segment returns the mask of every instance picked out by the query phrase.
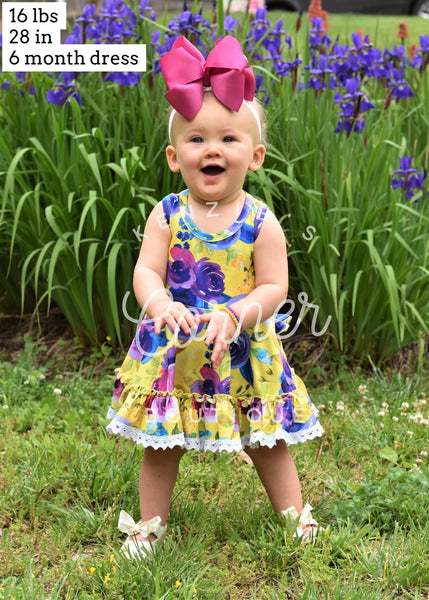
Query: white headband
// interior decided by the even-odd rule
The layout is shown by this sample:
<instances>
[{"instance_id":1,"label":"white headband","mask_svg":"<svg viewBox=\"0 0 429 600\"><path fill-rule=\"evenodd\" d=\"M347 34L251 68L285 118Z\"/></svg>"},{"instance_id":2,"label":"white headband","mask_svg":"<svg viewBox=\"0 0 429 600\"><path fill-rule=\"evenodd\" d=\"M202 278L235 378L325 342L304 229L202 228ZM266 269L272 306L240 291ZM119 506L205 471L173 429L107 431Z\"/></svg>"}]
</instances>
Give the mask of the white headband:
<instances>
[{"instance_id":1,"label":"white headband","mask_svg":"<svg viewBox=\"0 0 429 600\"><path fill-rule=\"evenodd\" d=\"M243 104L249 109L255 119L258 128L259 138L262 143L262 128L260 116L252 103L246 100L243 100ZM173 119L177 113L176 109L173 108L171 112L169 117L168 128L168 137L171 144L171 134ZM204 91L211 91L211 88L204 88Z\"/></svg>"}]
</instances>

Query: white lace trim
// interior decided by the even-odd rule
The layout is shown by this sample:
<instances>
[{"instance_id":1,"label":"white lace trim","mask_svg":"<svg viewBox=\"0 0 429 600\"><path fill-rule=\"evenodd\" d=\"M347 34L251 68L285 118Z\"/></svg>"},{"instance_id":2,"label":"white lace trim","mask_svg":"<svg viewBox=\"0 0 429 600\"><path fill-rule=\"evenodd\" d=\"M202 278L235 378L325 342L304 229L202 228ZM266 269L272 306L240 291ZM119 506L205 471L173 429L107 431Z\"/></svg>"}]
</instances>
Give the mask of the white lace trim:
<instances>
[{"instance_id":1,"label":"white lace trim","mask_svg":"<svg viewBox=\"0 0 429 600\"><path fill-rule=\"evenodd\" d=\"M280 440L284 440L287 445L292 445L323 436L323 429L319 422L309 429L296 432L287 432L281 429L272 434L265 434L261 432L257 432L244 436L239 440L208 440L204 438L188 438L183 433L162 437L143 433L135 427L129 426L115 419L116 411L110 406L107 417L113 420L105 429L110 433L132 439L137 444L156 449L166 449L178 446L187 450L194 450L216 452L227 452L242 451L246 446L255 447L260 445L271 448Z\"/></svg>"}]
</instances>

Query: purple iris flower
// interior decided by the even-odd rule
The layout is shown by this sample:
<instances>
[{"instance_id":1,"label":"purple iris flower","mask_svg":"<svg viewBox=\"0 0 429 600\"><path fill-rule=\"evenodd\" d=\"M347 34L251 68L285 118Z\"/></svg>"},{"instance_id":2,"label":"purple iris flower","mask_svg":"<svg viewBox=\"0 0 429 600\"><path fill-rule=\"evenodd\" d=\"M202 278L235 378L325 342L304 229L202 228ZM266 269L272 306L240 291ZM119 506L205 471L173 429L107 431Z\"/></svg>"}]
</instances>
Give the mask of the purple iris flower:
<instances>
[{"instance_id":1,"label":"purple iris flower","mask_svg":"<svg viewBox=\"0 0 429 600\"><path fill-rule=\"evenodd\" d=\"M335 45L332 52L329 56L330 65L338 80L342 84L344 85L345 79L349 77L350 71L351 66L350 65L348 48L344 46L339 46Z\"/></svg>"},{"instance_id":2,"label":"purple iris flower","mask_svg":"<svg viewBox=\"0 0 429 600\"><path fill-rule=\"evenodd\" d=\"M83 7L82 12L82 17L79 17L75 19L76 24L77 23L81 23L85 27L88 25L96 22L95 18L94 18L96 10L96 4L94 3L92 4L88 4Z\"/></svg>"},{"instance_id":3,"label":"purple iris flower","mask_svg":"<svg viewBox=\"0 0 429 600\"><path fill-rule=\"evenodd\" d=\"M322 54L318 56L313 54L312 67L310 70L310 75L307 86L314 89L317 97L320 95L320 91L326 90L327 85L326 80L326 76L329 75L329 84L332 90L337 85L335 77L331 76L333 73L333 69L329 65L327 57Z\"/></svg>"},{"instance_id":4,"label":"purple iris flower","mask_svg":"<svg viewBox=\"0 0 429 600\"><path fill-rule=\"evenodd\" d=\"M16 80L19 84L26 84L19 89L19 93L21 97L24 97L25 93L24 89L21 88L24 87L29 95L35 95L35 89L33 84L31 81L31 74L26 72L15 72ZM5 81L1 87L1 89L8 89L11 85L11 81ZM1 37L0 40L0 51L2 47L1 44ZM31 82L29 86L28 85L29 82ZM1 73L1 68L0 71Z\"/></svg>"},{"instance_id":5,"label":"purple iris flower","mask_svg":"<svg viewBox=\"0 0 429 600\"><path fill-rule=\"evenodd\" d=\"M83 37L82 31L82 27L80 25L76 25L73 29L71 34L65 39L65 44L80 44L84 42Z\"/></svg>"},{"instance_id":6,"label":"purple iris flower","mask_svg":"<svg viewBox=\"0 0 429 600\"><path fill-rule=\"evenodd\" d=\"M104 81L109 81L118 83L123 86L138 85L141 77L141 73L135 72L110 72L104 79Z\"/></svg>"},{"instance_id":7,"label":"purple iris flower","mask_svg":"<svg viewBox=\"0 0 429 600\"><path fill-rule=\"evenodd\" d=\"M392 88L392 96L398 99L407 98L411 97L415 95L411 89L408 83L404 78L404 74L397 69L392 69L392 80L386 84L387 86Z\"/></svg>"},{"instance_id":8,"label":"purple iris flower","mask_svg":"<svg viewBox=\"0 0 429 600\"><path fill-rule=\"evenodd\" d=\"M186 37L197 37L193 40L194 44L201 47L202 43L200 37L204 29L210 29L210 23L202 17L201 11L197 14L192 14L192 12L188 10L184 10L179 16L170 21L167 25L169 31L169 35L173 34L177 36L183 35Z\"/></svg>"},{"instance_id":9,"label":"purple iris flower","mask_svg":"<svg viewBox=\"0 0 429 600\"><path fill-rule=\"evenodd\" d=\"M351 132L360 133L364 128L366 123L362 114L375 107L366 97L364 92L360 91L361 78L351 78L346 80L345 84L346 90L346 94L342 95L339 93L336 94L334 100L336 104L339 104L342 111L338 115L340 119L335 131L337 133L345 130L348 137Z\"/></svg>"},{"instance_id":10,"label":"purple iris flower","mask_svg":"<svg viewBox=\"0 0 429 600\"><path fill-rule=\"evenodd\" d=\"M235 35L236 33L236 29L239 19L237 18L235 19L230 16L232 15L227 15L224 20L224 28L225 34Z\"/></svg>"},{"instance_id":11,"label":"purple iris flower","mask_svg":"<svg viewBox=\"0 0 429 600\"><path fill-rule=\"evenodd\" d=\"M411 156L404 156L399 158L400 164L400 168L393 171L392 180L392 189L400 189L405 191L407 201L413 198L419 192L417 191L423 190L426 177L427 177L427 171L420 172L415 168L411 168L412 158ZM415 202L419 201L419 197L413 201Z\"/></svg>"},{"instance_id":12,"label":"purple iris flower","mask_svg":"<svg viewBox=\"0 0 429 600\"><path fill-rule=\"evenodd\" d=\"M429 36L425 35L419 36L420 46L417 50L417 52L421 54L421 57L422 61L420 69L423 71L425 70L429 63Z\"/></svg>"},{"instance_id":13,"label":"purple iris flower","mask_svg":"<svg viewBox=\"0 0 429 600\"><path fill-rule=\"evenodd\" d=\"M257 8L255 18L250 24L250 28L247 40L248 46L248 51L253 50L254 45L263 37L270 28L271 24L267 18L267 10L264 8Z\"/></svg>"},{"instance_id":14,"label":"purple iris flower","mask_svg":"<svg viewBox=\"0 0 429 600\"><path fill-rule=\"evenodd\" d=\"M372 64L368 71L368 75L374 77L379 80L387 79L390 75L391 69L388 62L379 49L374 49L373 56Z\"/></svg>"},{"instance_id":15,"label":"purple iris flower","mask_svg":"<svg viewBox=\"0 0 429 600\"><path fill-rule=\"evenodd\" d=\"M139 7L141 19L145 17L147 12L151 12L151 19L153 15L153 7L149 5L149 0L140 0Z\"/></svg>"},{"instance_id":16,"label":"purple iris flower","mask_svg":"<svg viewBox=\"0 0 429 600\"><path fill-rule=\"evenodd\" d=\"M326 35L326 31L323 27L323 22L321 17L311 18L312 28L309 33L309 39L310 51L312 55L316 51L323 53L325 48L329 48L331 46L332 40Z\"/></svg>"},{"instance_id":17,"label":"purple iris flower","mask_svg":"<svg viewBox=\"0 0 429 600\"><path fill-rule=\"evenodd\" d=\"M263 39L262 44L270 53L271 57L275 58L281 53L282 43L282 38L284 37L286 43L290 50L292 43L290 36L287 35L287 31L281 29L283 23L282 20L278 20L276 24L274 29L270 29L268 35Z\"/></svg>"},{"instance_id":18,"label":"purple iris flower","mask_svg":"<svg viewBox=\"0 0 429 600\"><path fill-rule=\"evenodd\" d=\"M47 94L47 101L52 104L63 105L71 98L75 99L80 106L82 103L75 79L75 74L70 72L65 72L61 74L63 81L57 81Z\"/></svg>"}]
</instances>

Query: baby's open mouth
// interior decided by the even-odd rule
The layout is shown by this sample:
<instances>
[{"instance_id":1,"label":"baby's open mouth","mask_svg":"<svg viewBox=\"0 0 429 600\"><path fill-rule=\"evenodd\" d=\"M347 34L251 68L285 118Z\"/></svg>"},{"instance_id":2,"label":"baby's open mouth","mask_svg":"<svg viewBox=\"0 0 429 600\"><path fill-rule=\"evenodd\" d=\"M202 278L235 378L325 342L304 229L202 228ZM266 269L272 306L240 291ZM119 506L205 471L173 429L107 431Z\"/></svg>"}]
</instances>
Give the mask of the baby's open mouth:
<instances>
[{"instance_id":1,"label":"baby's open mouth","mask_svg":"<svg viewBox=\"0 0 429 600\"><path fill-rule=\"evenodd\" d=\"M207 175L218 175L224 172L225 169L220 166L216 165L208 165L202 169L202 172Z\"/></svg>"}]
</instances>

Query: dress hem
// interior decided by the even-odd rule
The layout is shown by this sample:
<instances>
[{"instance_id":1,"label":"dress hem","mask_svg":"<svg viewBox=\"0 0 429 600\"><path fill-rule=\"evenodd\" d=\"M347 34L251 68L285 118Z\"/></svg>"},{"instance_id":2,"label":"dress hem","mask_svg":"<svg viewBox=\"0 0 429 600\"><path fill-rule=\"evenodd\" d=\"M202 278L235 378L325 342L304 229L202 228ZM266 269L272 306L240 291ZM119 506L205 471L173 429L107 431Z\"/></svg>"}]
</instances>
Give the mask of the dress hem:
<instances>
[{"instance_id":1,"label":"dress hem","mask_svg":"<svg viewBox=\"0 0 429 600\"><path fill-rule=\"evenodd\" d=\"M229 453L244 450L246 446L254 447L265 446L272 448L278 441L283 440L287 446L305 442L322 436L324 431L319 422L307 429L296 432L288 432L281 429L271 434L260 432L251 433L234 440L228 439L208 440L203 437L197 438L190 438L183 433L161 437L144 433L135 427L127 425L115 419L116 411L110 407L107 417L112 419L106 428L107 432L129 439L144 447L151 447L155 449L170 449L178 447L188 450L219 452L225 451Z\"/></svg>"}]
</instances>

